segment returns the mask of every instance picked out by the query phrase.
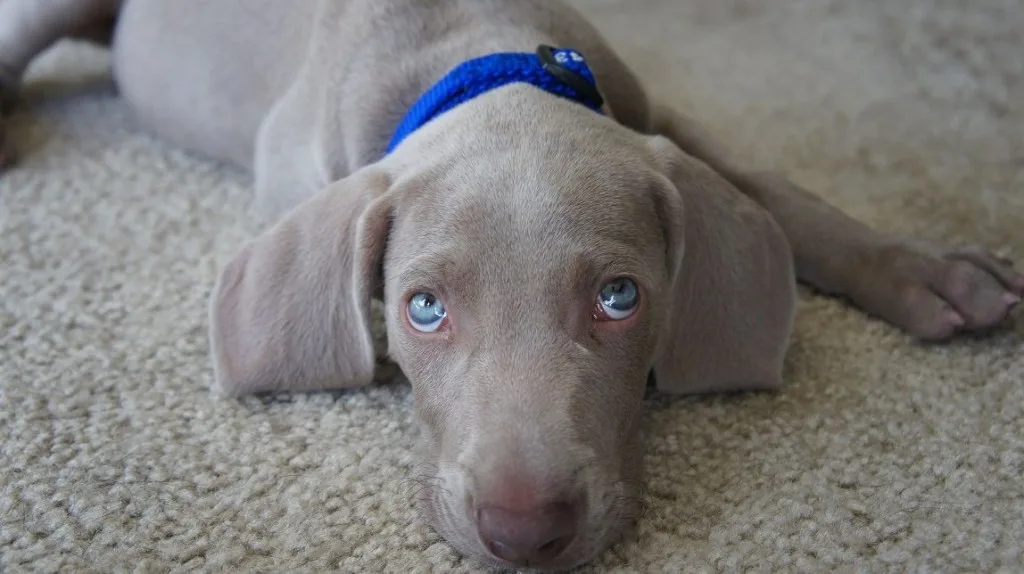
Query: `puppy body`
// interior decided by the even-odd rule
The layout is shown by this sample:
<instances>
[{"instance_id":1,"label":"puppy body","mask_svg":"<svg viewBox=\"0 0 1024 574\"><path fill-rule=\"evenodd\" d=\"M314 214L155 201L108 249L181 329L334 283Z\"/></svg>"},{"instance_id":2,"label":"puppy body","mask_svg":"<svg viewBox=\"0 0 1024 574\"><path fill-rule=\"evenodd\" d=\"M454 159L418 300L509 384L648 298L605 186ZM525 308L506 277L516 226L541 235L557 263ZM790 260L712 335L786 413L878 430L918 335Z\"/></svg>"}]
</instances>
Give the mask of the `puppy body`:
<instances>
[{"instance_id":1,"label":"puppy body","mask_svg":"<svg viewBox=\"0 0 1024 574\"><path fill-rule=\"evenodd\" d=\"M633 129L648 129L648 105L638 81L577 12L559 2L482 0L459 0L444 2L341 0L295 2L168 0L151 2L128 2L123 9L114 43L114 68L119 88L140 119L160 135L199 152L254 169L258 199L272 211L286 209L362 167L381 159L397 122L418 97L449 70L470 58L503 51L533 51L539 43L573 47L585 53L615 117Z\"/></svg>"},{"instance_id":2,"label":"puppy body","mask_svg":"<svg viewBox=\"0 0 1024 574\"><path fill-rule=\"evenodd\" d=\"M412 382L429 477L422 499L425 518L462 552L494 564L562 568L588 561L615 540L639 509L641 398L650 371L663 391L677 393L778 388L793 317L795 278L840 295L923 339L945 339L958 329L985 328L1002 320L1024 290L1024 278L981 248L950 248L880 234L838 212L780 175L745 170L691 118L648 99L640 83L577 10L553 0L399 0L207 1L1 0L0 5L0 71L10 91L34 56L61 37L97 36L114 20L113 53L117 85L144 125L179 145L253 170L257 200L277 222L238 253L219 277L210 306L211 345L218 386L230 394L359 386L372 381L376 360L368 328L371 298L384 301L390 353ZM404 113L423 92L463 61L497 52L533 52L538 44L571 47L585 55L605 100L603 114L521 83L484 93L425 124L388 155L387 144ZM640 301L628 317L611 321L599 311L602 288L624 277L636 285ZM426 292L444 304L447 314L435 332L418 332L407 315L413 297Z\"/></svg>"}]
</instances>

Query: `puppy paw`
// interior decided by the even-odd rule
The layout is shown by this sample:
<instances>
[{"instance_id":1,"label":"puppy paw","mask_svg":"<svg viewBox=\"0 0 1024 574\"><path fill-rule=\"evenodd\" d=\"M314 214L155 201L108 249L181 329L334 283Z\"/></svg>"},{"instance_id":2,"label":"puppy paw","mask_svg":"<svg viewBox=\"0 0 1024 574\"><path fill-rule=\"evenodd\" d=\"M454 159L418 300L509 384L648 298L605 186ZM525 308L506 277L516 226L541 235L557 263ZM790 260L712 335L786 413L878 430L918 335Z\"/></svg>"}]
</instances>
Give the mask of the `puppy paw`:
<instances>
[{"instance_id":1,"label":"puppy paw","mask_svg":"<svg viewBox=\"0 0 1024 574\"><path fill-rule=\"evenodd\" d=\"M938 342L948 340L958 333L988 330L1001 324L1024 296L1024 276L1014 270L1012 261L994 255L982 247L970 246L951 249L917 240L903 240L870 249L860 256L855 267L854 287L849 294L856 304L924 341Z\"/></svg>"}]
</instances>

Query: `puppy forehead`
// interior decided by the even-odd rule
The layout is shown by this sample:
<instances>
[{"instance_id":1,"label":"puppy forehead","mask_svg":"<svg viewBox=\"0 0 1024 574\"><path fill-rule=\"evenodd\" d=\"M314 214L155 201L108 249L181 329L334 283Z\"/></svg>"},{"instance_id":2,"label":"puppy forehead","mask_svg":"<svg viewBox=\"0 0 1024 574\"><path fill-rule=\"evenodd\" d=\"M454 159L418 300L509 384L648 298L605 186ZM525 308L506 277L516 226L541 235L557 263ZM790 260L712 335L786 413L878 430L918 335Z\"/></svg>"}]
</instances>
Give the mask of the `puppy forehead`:
<instances>
[{"instance_id":1,"label":"puppy forehead","mask_svg":"<svg viewBox=\"0 0 1024 574\"><path fill-rule=\"evenodd\" d=\"M423 248L445 240L472 242L479 248L502 247L508 243L545 247L555 243L592 245L594 241L611 240L638 247L655 237L651 224L657 217L652 191L659 182L653 171L640 160L623 153L621 157L603 157L580 150L548 147L536 149L502 149L500 153L484 154L471 158L453 158L408 181L396 215L396 239L413 247Z\"/></svg>"}]
</instances>

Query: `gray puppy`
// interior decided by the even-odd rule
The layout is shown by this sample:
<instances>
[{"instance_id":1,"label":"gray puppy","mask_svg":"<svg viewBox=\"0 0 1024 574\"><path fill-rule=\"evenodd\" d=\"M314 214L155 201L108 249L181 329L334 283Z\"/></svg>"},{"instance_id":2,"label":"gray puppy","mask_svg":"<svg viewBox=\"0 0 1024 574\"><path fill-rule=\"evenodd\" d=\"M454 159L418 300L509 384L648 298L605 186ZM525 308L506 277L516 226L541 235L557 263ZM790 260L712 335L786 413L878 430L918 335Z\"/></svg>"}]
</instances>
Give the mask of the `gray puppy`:
<instances>
[{"instance_id":1,"label":"gray puppy","mask_svg":"<svg viewBox=\"0 0 1024 574\"><path fill-rule=\"evenodd\" d=\"M637 511L642 452L638 432L645 383L652 371L659 389L672 393L778 388L793 319L796 278L851 302L926 341L999 324L1024 293L1024 277L982 248L951 248L878 233L840 213L779 175L752 171L735 162L696 122L648 98L641 84L579 12L554 0L149 0L1 0L0 5L0 77L11 96L31 59L63 37L111 40L119 91L144 124L171 142L253 170L257 200L277 221L222 269L210 306L211 346L218 387L229 394L351 387L371 383L376 360L369 327L371 298L384 300L390 355L410 379L424 436L424 460L437 470L421 506L427 521L463 553L492 564L558 569L593 559L624 531ZM467 61L487 72L505 66L509 75L459 76L472 95L437 83ZM435 85L453 99L449 110L414 107ZM388 148L409 110L428 110Z\"/></svg>"}]
</instances>

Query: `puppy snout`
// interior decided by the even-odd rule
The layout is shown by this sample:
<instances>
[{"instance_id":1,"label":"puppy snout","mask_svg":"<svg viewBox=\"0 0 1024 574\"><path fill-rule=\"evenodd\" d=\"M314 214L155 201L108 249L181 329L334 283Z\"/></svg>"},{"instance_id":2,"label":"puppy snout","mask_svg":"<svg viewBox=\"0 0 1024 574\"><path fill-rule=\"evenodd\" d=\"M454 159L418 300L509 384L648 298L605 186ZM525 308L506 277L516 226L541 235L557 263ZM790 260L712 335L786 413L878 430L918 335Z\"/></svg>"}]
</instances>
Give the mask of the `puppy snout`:
<instances>
[{"instance_id":1,"label":"puppy snout","mask_svg":"<svg viewBox=\"0 0 1024 574\"><path fill-rule=\"evenodd\" d=\"M499 497L492 502L476 507L477 530L484 545L497 558L519 566L540 566L560 556L576 537L580 513L579 504L568 498L561 498L553 502L537 503L528 500L534 497L511 496Z\"/></svg>"}]
</instances>

